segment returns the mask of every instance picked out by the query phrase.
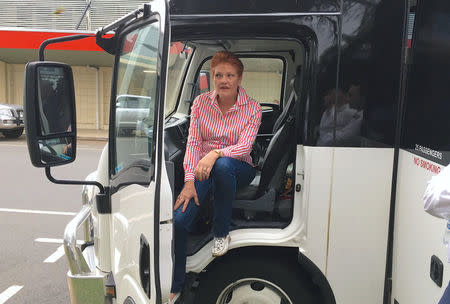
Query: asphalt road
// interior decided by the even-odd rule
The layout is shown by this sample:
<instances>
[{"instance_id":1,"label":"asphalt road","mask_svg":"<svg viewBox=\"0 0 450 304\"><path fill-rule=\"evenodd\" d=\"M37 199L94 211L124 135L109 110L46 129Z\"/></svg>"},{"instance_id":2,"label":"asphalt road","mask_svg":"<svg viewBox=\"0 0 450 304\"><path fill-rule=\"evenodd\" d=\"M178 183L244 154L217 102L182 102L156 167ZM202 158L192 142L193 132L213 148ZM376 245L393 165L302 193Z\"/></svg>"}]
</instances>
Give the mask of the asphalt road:
<instances>
[{"instance_id":1,"label":"asphalt road","mask_svg":"<svg viewBox=\"0 0 450 304\"><path fill-rule=\"evenodd\" d=\"M63 185L55 185L47 180L44 170L31 165L25 140L23 136L19 139L13 140L0 137L0 265L0 304L27 303L69 303L69 297L66 279L67 266L61 245L64 229L73 216L81 207L81 186ZM74 163L52 169L52 175L59 179L84 179L88 174L96 169L98 160L105 142L78 141L77 158Z\"/></svg>"}]
</instances>

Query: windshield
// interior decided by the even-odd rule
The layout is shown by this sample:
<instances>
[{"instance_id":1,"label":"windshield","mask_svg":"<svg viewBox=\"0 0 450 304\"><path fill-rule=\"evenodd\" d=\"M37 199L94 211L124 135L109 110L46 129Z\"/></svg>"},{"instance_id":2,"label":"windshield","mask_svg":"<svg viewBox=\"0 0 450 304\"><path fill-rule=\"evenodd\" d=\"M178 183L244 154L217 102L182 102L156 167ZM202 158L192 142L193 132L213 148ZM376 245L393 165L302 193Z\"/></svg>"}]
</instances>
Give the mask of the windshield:
<instances>
[{"instance_id":1,"label":"windshield","mask_svg":"<svg viewBox=\"0 0 450 304\"><path fill-rule=\"evenodd\" d=\"M193 52L193 49L182 42L174 42L171 44L168 64L168 77L166 94L165 113L165 117L166 117L175 110L184 75L191 56Z\"/></svg>"}]
</instances>

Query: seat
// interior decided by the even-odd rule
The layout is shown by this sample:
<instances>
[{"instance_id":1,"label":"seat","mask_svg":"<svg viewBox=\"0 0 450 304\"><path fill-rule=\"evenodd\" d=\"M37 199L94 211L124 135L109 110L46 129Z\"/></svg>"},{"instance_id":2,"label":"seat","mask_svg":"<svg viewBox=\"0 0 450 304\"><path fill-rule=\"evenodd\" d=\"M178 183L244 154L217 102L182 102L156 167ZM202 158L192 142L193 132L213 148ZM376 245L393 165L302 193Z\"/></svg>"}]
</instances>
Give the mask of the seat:
<instances>
[{"instance_id":1,"label":"seat","mask_svg":"<svg viewBox=\"0 0 450 304\"><path fill-rule=\"evenodd\" d=\"M299 92L301 81L301 66L297 66L296 74L293 78L290 83L290 85L293 89L287 103L283 109L282 113L279 116L274 124L272 131L273 134L275 134L281 126L285 123L287 118L291 113L294 114L294 109L296 102L294 102L298 99L296 92Z\"/></svg>"},{"instance_id":2,"label":"seat","mask_svg":"<svg viewBox=\"0 0 450 304\"><path fill-rule=\"evenodd\" d=\"M286 105L283 109L282 113L279 116L275 122L272 131L273 135L274 134L278 131L283 124L285 124L287 117L288 119L289 114L294 114L294 108L297 98L295 90L293 90L290 96Z\"/></svg>"},{"instance_id":3,"label":"seat","mask_svg":"<svg viewBox=\"0 0 450 304\"><path fill-rule=\"evenodd\" d=\"M296 100L296 94L293 92L286 107L286 113L283 118L279 118L280 122L275 133L271 139L264 156L259 165L260 170L252 183L246 187L239 189L236 194L236 198L233 204L233 209L243 209L246 217L251 218L254 213L260 211L273 212L277 194L282 190L284 177L288 166L292 161L295 148L295 121L294 116Z\"/></svg>"},{"instance_id":4,"label":"seat","mask_svg":"<svg viewBox=\"0 0 450 304\"><path fill-rule=\"evenodd\" d=\"M268 142L286 121L289 114L294 114L294 107L296 102L294 101L297 99L296 92L293 90L283 110L275 122L272 129L272 134L266 134L258 135L255 141L252 151L252 157L257 168L262 168L262 164L261 161L263 160L266 153L266 147L268 146Z\"/></svg>"}]
</instances>

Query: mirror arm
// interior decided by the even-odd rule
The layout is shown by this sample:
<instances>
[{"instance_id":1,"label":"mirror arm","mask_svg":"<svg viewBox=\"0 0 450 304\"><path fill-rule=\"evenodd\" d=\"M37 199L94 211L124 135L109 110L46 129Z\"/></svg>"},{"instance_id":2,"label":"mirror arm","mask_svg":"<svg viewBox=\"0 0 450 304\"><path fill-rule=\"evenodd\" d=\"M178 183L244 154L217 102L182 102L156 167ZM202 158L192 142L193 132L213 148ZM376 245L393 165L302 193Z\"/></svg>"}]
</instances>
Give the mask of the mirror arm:
<instances>
[{"instance_id":1,"label":"mirror arm","mask_svg":"<svg viewBox=\"0 0 450 304\"><path fill-rule=\"evenodd\" d=\"M39 50L39 59L40 61L44 61L44 51L46 47L50 44L52 44L70 41L82 39L90 37L95 37L95 35L70 35L72 36L67 36L55 38L48 39L41 43Z\"/></svg>"},{"instance_id":2,"label":"mirror arm","mask_svg":"<svg viewBox=\"0 0 450 304\"><path fill-rule=\"evenodd\" d=\"M52 182L56 184L60 184L83 185L93 185L98 187L100 192L100 194L105 194L105 189L101 183L94 181L84 181L64 180L58 180L54 178L51 174L51 167L45 167L45 172L48 179Z\"/></svg>"}]
</instances>

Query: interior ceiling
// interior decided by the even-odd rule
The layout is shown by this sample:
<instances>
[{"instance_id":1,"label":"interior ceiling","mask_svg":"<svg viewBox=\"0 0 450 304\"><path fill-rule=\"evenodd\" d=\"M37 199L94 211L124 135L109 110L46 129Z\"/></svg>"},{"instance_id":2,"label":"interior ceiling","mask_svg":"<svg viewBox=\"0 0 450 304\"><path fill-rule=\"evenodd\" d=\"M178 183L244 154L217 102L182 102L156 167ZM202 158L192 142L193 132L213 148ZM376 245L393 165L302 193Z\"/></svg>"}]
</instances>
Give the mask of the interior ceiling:
<instances>
[{"instance_id":1,"label":"interior ceiling","mask_svg":"<svg viewBox=\"0 0 450 304\"><path fill-rule=\"evenodd\" d=\"M74 66L84 66L109 67L113 66L114 58L115 57L105 52L97 51L86 51L48 50L44 52L45 60L61 62ZM2 61L11 64L25 64L31 61L37 61L39 56L39 51L35 49L0 49L0 61Z\"/></svg>"},{"instance_id":2,"label":"interior ceiling","mask_svg":"<svg viewBox=\"0 0 450 304\"><path fill-rule=\"evenodd\" d=\"M207 46L218 51L223 50L227 50L235 52L245 51L249 52L250 51L258 52L269 51L284 51L295 50L299 49L300 45L297 41L291 40L285 40L281 39L277 40L273 39L269 40L255 39L240 39L238 40L197 40L189 41L188 44L195 45Z\"/></svg>"},{"instance_id":3,"label":"interior ceiling","mask_svg":"<svg viewBox=\"0 0 450 304\"><path fill-rule=\"evenodd\" d=\"M186 42L191 46L199 48L208 48L212 53L226 49L227 50L234 52L243 56L248 55L253 55L258 54L262 56L269 55L289 56L292 52L297 59L297 63L302 60L303 54L303 47L298 41L290 40L248 39L237 39L235 40L197 40ZM262 61L257 58L253 59L248 59L244 63L246 71L251 71L255 72L264 71L272 71L282 70L283 67L280 61L275 59ZM208 70L209 61L205 64L203 69Z\"/></svg>"}]
</instances>

